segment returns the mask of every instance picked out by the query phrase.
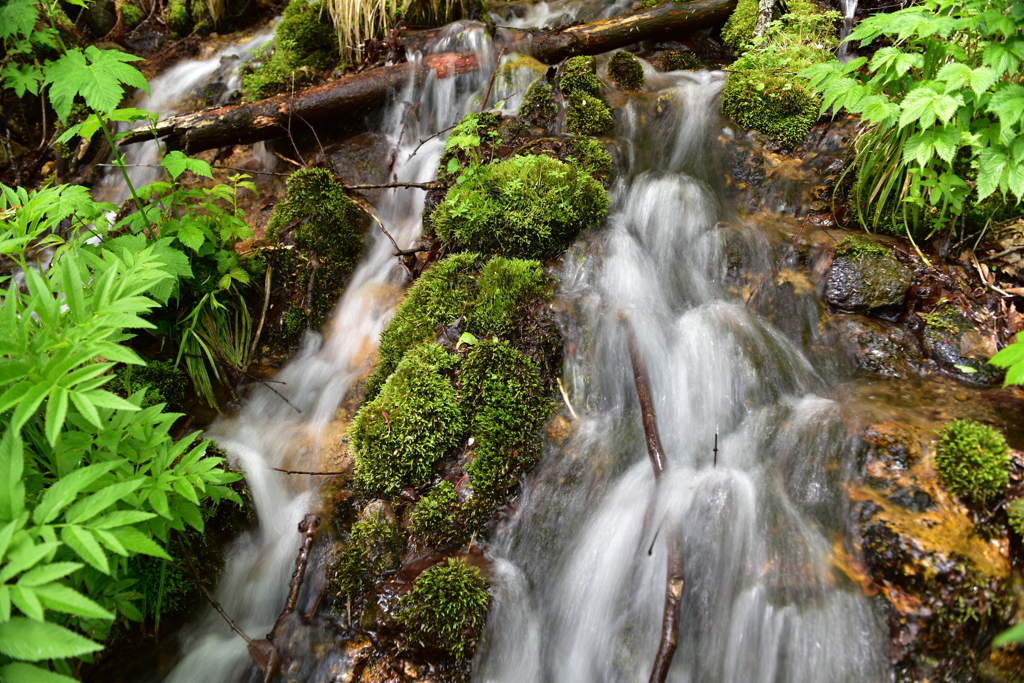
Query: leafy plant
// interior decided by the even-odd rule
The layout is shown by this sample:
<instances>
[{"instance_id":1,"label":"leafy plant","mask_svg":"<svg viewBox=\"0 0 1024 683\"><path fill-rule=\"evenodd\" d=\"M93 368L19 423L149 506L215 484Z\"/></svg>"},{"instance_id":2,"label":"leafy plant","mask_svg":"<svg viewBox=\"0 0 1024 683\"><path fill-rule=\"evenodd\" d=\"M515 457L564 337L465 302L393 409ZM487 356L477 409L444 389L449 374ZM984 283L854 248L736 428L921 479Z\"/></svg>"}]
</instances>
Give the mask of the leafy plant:
<instances>
[{"instance_id":1,"label":"leafy plant","mask_svg":"<svg viewBox=\"0 0 1024 683\"><path fill-rule=\"evenodd\" d=\"M843 64L828 62L811 66L801 72L823 98L821 111L845 109L861 116L865 126L856 147L857 174L853 187L854 210L866 228L905 232L912 237L930 236L942 228L953 224L963 215L965 202L979 203L999 191L1007 201L1024 196L1024 87L1019 82L1019 69L1024 57L1024 3L1012 0L926 0L920 4L889 14L878 14L862 21L847 39L864 47L880 38L892 43L868 58L862 57Z\"/></svg>"},{"instance_id":2,"label":"leafy plant","mask_svg":"<svg viewBox=\"0 0 1024 683\"><path fill-rule=\"evenodd\" d=\"M997 367L1006 368L1006 374L1004 380L1004 386L1012 384L1024 384L1024 333L1018 333L1015 341L1006 346L993 356L989 362Z\"/></svg>"}]
</instances>

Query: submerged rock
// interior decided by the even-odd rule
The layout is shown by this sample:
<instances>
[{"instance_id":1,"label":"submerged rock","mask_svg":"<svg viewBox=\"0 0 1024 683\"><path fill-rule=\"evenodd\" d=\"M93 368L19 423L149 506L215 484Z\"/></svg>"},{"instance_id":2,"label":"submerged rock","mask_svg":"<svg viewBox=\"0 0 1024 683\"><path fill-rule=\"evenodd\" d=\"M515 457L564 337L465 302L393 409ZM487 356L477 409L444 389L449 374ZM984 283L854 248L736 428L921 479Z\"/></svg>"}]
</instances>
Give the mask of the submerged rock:
<instances>
[{"instance_id":1,"label":"submerged rock","mask_svg":"<svg viewBox=\"0 0 1024 683\"><path fill-rule=\"evenodd\" d=\"M1001 381L1002 371L986 362L985 352L986 345L978 342L984 338L975 328L973 322L959 312L947 306L931 313L921 315L925 322L922 332L922 341L925 352L945 370L956 374L958 378L976 384L995 383Z\"/></svg>"},{"instance_id":2,"label":"submerged rock","mask_svg":"<svg viewBox=\"0 0 1024 683\"><path fill-rule=\"evenodd\" d=\"M894 378L906 378L915 374L923 359L915 339L903 326L857 314L838 314L830 320L836 333L836 341L846 353L858 371Z\"/></svg>"},{"instance_id":3,"label":"submerged rock","mask_svg":"<svg viewBox=\"0 0 1024 683\"><path fill-rule=\"evenodd\" d=\"M864 312L884 307L901 305L914 277L912 270L897 261L894 257L875 253L864 253L839 256L835 259L829 272L826 287L826 302L843 311Z\"/></svg>"}]
</instances>

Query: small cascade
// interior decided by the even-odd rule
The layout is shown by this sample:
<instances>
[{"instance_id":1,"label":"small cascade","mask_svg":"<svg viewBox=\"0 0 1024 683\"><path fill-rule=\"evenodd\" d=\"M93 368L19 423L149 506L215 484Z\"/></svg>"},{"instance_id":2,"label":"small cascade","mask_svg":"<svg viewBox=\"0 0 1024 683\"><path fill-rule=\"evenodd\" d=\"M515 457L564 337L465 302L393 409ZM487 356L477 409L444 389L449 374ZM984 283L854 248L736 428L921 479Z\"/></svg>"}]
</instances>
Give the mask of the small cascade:
<instances>
[{"instance_id":1,"label":"small cascade","mask_svg":"<svg viewBox=\"0 0 1024 683\"><path fill-rule=\"evenodd\" d=\"M246 475L256 508L258 526L237 538L227 552L228 563L216 591L216 598L244 631L254 638L262 638L273 626L284 605L288 583L299 542L297 526L305 514L318 508L316 477L288 475L273 471L273 467L315 471L327 465L329 454L342 436L335 416L351 385L368 370L370 354L401 293L406 276L393 255L394 246L378 229L369 230L366 251L323 334L307 333L302 351L274 378L284 384L274 385L301 413L264 388L257 388L237 415L220 417L206 433L224 447ZM439 81L432 75L419 91L410 85L394 99L382 125L394 154L393 176L399 181L422 182L433 180L445 140L440 135L420 145L420 141L450 127L479 99L494 64L489 37L480 25L451 25L444 30L431 48L436 52L475 51L482 66L477 72ZM246 651L245 644L211 608L183 642L184 658L166 679L170 683L228 683L258 672ZM419 237L424 191L386 190L375 202L376 213L402 249L413 246ZM348 666L340 652L332 652L324 658L296 656L298 670L288 672L290 679L305 681L329 680ZM292 620L286 624L292 648L304 642L311 650L325 635ZM306 583L322 581L324 556L311 557ZM408 114L417 101L416 116ZM307 611L300 598L300 612Z\"/></svg>"},{"instance_id":2,"label":"small cascade","mask_svg":"<svg viewBox=\"0 0 1024 683\"><path fill-rule=\"evenodd\" d=\"M848 54L849 43L844 42L851 32L858 5L858 0L840 0L840 5L843 16L843 25L840 34L840 45L837 53L837 57L841 62L845 62L852 58L853 55Z\"/></svg>"},{"instance_id":3,"label":"small cascade","mask_svg":"<svg viewBox=\"0 0 1024 683\"><path fill-rule=\"evenodd\" d=\"M565 382L581 415L567 444L549 451L518 502L518 514L492 539L497 589L474 679L486 683L646 681L660 638L668 535L679 529L686 562L679 643L668 680L723 683L833 681L888 682L884 624L860 591L836 581L831 562L831 547L846 525L842 484L854 468L856 444L847 434L837 402L823 397L825 383L794 343L723 291L719 272L724 244L715 222L726 217L715 143L721 128L716 107L724 73L674 73L651 79L657 91L633 97L616 134L626 162L616 187L606 229L583 240L564 261L560 299L578 318L569 337L583 340L567 358ZM629 317L649 371L668 466L659 490L647 456L621 314Z\"/></svg>"}]
</instances>

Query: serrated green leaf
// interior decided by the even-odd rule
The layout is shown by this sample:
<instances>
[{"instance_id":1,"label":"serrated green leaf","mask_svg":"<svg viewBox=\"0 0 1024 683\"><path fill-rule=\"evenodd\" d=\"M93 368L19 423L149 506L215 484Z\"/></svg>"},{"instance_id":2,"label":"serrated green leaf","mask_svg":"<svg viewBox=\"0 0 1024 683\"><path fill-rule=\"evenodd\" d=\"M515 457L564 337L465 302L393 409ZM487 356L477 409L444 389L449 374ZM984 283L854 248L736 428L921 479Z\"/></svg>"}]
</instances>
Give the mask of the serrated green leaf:
<instances>
[{"instance_id":1,"label":"serrated green leaf","mask_svg":"<svg viewBox=\"0 0 1024 683\"><path fill-rule=\"evenodd\" d=\"M0 442L0 521L8 521L16 519L23 512L25 500L25 485L22 476L24 464L23 446L20 436L14 429L7 428Z\"/></svg>"},{"instance_id":2,"label":"serrated green leaf","mask_svg":"<svg viewBox=\"0 0 1024 683\"><path fill-rule=\"evenodd\" d=\"M102 645L98 644L55 624L47 622L37 622L21 617L12 617L8 622L0 624L0 652L12 658L31 662L35 662L58 658L75 657L103 649Z\"/></svg>"},{"instance_id":3,"label":"serrated green leaf","mask_svg":"<svg viewBox=\"0 0 1024 683\"><path fill-rule=\"evenodd\" d=\"M79 526L70 525L62 527L61 534L62 540L84 560L95 568L105 574L110 574L109 563L105 553L98 542L88 530Z\"/></svg>"},{"instance_id":4,"label":"serrated green leaf","mask_svg":"<svg viewBox=\"0 0 1024 683\"><path fill-rule=\"evenodd\" d=\"M35 594L39 601L48 608L61 612L88 618L94 618L106 620L112 620L114 616L95 602L69 587L58 583L52 583L35 588Z\"/></svg>"},{"instance_id":5,"label":"serrated green leaf","mask_svg":"<svg viewBox=\"0 0 1024 683\"><path fill-rule=\"evenodd\" d=\"M141 58L114 50L101 50L94 46L88 46L85 51L71 50L65 53L47 69L44 83L49 86L50 101L62 122L66 122L76 96L81 96L90 108L100 113L109 115L114 111L124 95L123 86L140 88L149 93L148 84L139 70L127 64Z\"/></svg>"},{"instance_id":6,"label":"serrated green leaf","mask_svg":"<svg viewBox=\"0 0 1024 683\"><path fill-rule=\"evenodd\" d=\"M74 471L61 478L47 489L33 513L33 521L38 525L47 524L56 519L60 512L76 498L78 494L108 472L117 467L118 463L113 461L90 465Z\"/></svg>"},{"instance_id":7,"label":"serrated green leaf","mask_svg":"<svg viewBox=\"0 0 1024 683\"><path fill-rule=\"evenodd\" d=\"M161 558L168 560L172 559L155 541L133 527L126 526L110 530L109 533L118 539L126 549L133 552Z\"/></svg>"},{"instance_id":8,"label":"serrated green leaf","mask_svg":"<svg viewBox=\"0 0 1024 683\"><path fill-rule=\"evenodd\" d=\"M89 520L123 498L139 489L145 481L141 477L137 479L119 482L108 485L87 497L77 502L65 512L64 519L71 524L81 524Z\"/></svg>"},{"instance_id":9,"label":"serrated green leaf","mask_svg":"<svg viewBox=\"0 0 1024 683\"><path fill-rule=\"evenodd\" d=\"M44 620L44 612L43 607L35 593L35 589L18 585L10 586L10 595L12 603L26 616L31 619L40 622Z\"/></svg>"},{"instance_id":10,"label":"serrated green leaf","mask_svg":"<svg viewBox=\"0 0 1024 683\"><path fill-rule=\"evenodd\" d=\"M139 510L119 510L103 516L93 522L90 526L93 529L110 529L127 525L135 525L156 517L156 514Z\"/></svg>"},{"instance_id":11,"label":"serrated green leaf","mask_svg":"<svg viewBox=\"0 0 1024 683\"><path fill-rule=\"evenodd\" d=\"M198 507L194 504L187 501L179 500L176 506L176 511L181 518L188 524L198 531L204 532L204 523Z\"/></svg>"},{"instance_id":12,"label":"serrated green leaf","mask_svg":"<svg viewBox=\"0 0 1024 683\"><path fill-rule=\"evenodd\" d=\"M60 547L60 542L47 542L36 544L29 541L18 546L9 553L8 562L0 571L0 583L6 582L16 575L33 567L50 553Z\"/></svg>"},{"instance_id":13,"label":"serrated green leaf","mask_svg":"<svg viewBox=\"0 0 1024 683\"><path fill-rule=\"evenodd\" d=\"M39 86L43 79L43 75L39 69L31 64L21 64L9 63L0 73L3 79L5 88L14 89L16 97L21 98L28 92L38 96Z\"/></svg>"},{"instance_id":14,"label":"serrated green leaf","mask_svg":"<svg viewBox=\"0 0 1024 683\"><path fill-rule=\"evenodd\" d=\"M5 4L0 6L0 38L5 40L13 36L28 36L32 30L38 18L38 11L33 0L10 0Z\"/></svg>"},{"instance_id":15,"label":"serrated green leaf","mask_svg":"<svg viewBox=\"0 0 1024 683\"><path fill-rule=\"evenodd\" d=\"M82 567L82 563L68 562L56 562L36 567L22 575L18 580L18 585L30 587L34 587L53 582L62 578Z\"/></svg>"},{"instance_id":16,"label":"serrated green leaf","mask_svg":"<svg viewBox=\"0 0 1024 683\"><path fill-rule=\"evenodd\" d=\"M74 678L23 662L17 662L0 667L0 679L5 683L78 683Z\"/></svg>"},{"instance_id":17,"label":"serrated green leaf","mask_svg":"<svg viewBox=\"0 0 1024 683\"><path fill-rule=\"evenodd\" d=\"M1001 125L1005 127L1011 127L1018 123L1024 116L1024 86L1008 83L1001 86L993 95L988 105L988 110L999 117Z\"/></svg>"}]
</instances>

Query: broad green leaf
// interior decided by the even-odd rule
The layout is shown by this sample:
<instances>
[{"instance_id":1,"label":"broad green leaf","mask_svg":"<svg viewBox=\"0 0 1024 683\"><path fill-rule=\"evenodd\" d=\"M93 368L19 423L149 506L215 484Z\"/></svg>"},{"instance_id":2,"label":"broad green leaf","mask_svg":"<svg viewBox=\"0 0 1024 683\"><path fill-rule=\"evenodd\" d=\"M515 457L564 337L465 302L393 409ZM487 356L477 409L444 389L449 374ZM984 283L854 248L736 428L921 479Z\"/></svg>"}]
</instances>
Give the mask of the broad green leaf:
<instances>
[{"instance_id":1,"label":"broad green leaf","mask_svg":"<svg viewBox=\"0 0 1024 683\"><path fill-rule=\"evenodd\" d=\"M153 488L150 493L148 499L152 507L158 514L167 519L171 518L170 510L165 491L158 488Z\"/></svg>"},{"instance_id":2,"label":"broad green leaf","mask_svg":"<svg viewBox=\"0 0 1024 683\"><path fill-rule=\"evenodd\" d=\"M41 403L52 387L49 383L39 383L33 385L26 391L18 405L11 419L9 427L10 431L20 431L21 427L33 416Z\"/></svg>"},{"instance_id":3,"label":"broad green leaf","mask_svg":"<svg viewBox=\"0 0 1024 683\"><path fill-rule=\"evenodd\" d=\"M961 94L950 95L937 92L926 86L921 86L908 93L901 104L902 112L899 122L900 129L916 121L924 129L930 128L937 120L942 123L947 123L964 103Z\"/></svg>"},{"instance_id":4,"label":"broad green leaf","mask_svg":"<svg viewBox=\"0 0 1024 683\"><path fill-rule=\"evenodd\" d=\"M99 407L120 410L137 411L141 408L108 391L99 389L95 389L82 394L86 396L93 405Z\"/></svg>"},{"instance_id":5,"label":"broad green leaf","mask_svg":"<svg viewBox=\"0 0 1024 683\"><path fill-rule=\"evenodd\" d=\"M1000 75L1015 73L1024 58L1024 44L1019 37L1004 41L993 41L988 43L983 52L983 61L984 65L991 67Z\"/></svg>"},{"instance_id":6,"label":"broad green leaf","mask_svg":"<svg viewBox=\"0 0 1024 683\"><path fill-rule=\"evenodd\" d=\"M6 554L14 533L19 530L23 523L19 523L20 520L10 520L0 531L0 563L3 563Z\"/></svg>"},{"instance_id":7,"label":"broad green leaf","mask_svg":"<svg viewBox=\"0 0 1024 683\"><path fill-rule=\"evenodd\" d=\"M26 92L37 95L39 91L39 86L43 79L43 73L32 64L20 64L9 63L0 73L3 79L5 88L13 89L17 98L22 98Z\"/></svg>"},{"instance_id":8,"label":"broad green leaf","mask_svg":"<svg viewBox=\"0 0 1024 683\"><path fill-rule=\"evenodd\" d=\"M988 106L988 110L997 115L1002 125L1007 128L1016 125L1024 116L1024 87L1016 84L1005 84L993 94Z\"/></svg>"},{"instance_id":9,"label":"broad green leaf","mask_svg":"<svg viewBox=\"0 0 1024 683\"><path fill-rule=\"evenodd\" d=\"M30 587L34 587L49 583L60 579L75 571L83 566L81 563L69 562L54 562L56 563L46 564L36 567L19 577L18 585Z\"/></svg>"},{"instance_id":10,"label":"broad green leaf","mask_svg":"<svg viewBox=\"0 0 1024 683\"><path fill-rule=\"evenodd\" d=\"M140 71L127 63L141 58L114 50L102 50L90 45L82 52L75 50L68 51L48 67L44 83L50 86L49 95L52 104L61 121L66 122L76 96L81 96L90 108L107 115L113 112L124 96L122 84L149 92L148 85Z\"/></svg>"},{"instance_id":11,"label":"broad green leaf","mask_svg":"<svg viewBox=\"0 0 1024 683\"><path fill-rule=\"evenodd\" d=\"M62 540L84 560L97 569L105 574L110 574L110 568L106 555L98 542L88 530L79 526L70 525L62 527L61 534Z\"/></svg>"},{"instance_id":12,"label":"broad green leaf","mask_svg":"<svg viewBox=\"0 0 1024 683\"><path fill-rule=\"evenodd\" d=\"M69 399L67 390L58 386L54 388L47 403L47 407L45 419L45 430L47 439L52 446L56 446L63 426L65 421Z\"/></svg>"},{"instance_id":13,"label":"broad green leaf","mask_svg":"<svg viewBox=\"0 0 1024 683\"><path fill-rule=\"evenodd\" d=\"M116 461L98 463L78 469L61 478L47 489L33 513L33 521L38 525L46 524L56 519L60 512L76 498L79 493L87 488L94 482L118 466Z\"/></svg>"},{"instance_id":14,"label":"broad green leaf","mask_svg":"<svg viewBox=\"0 0 1024 683\"><path fill-rule=\"evenodd\" d=\"M141 477L137 479L119 482L107 486L77 502L66 512L64 517L67 522L73 524L80 524L87 521L142 486L145 480Z\"/></svg>"},{"instance_id":15,"label":"broad green leaf","mask_svg":"<svg viewBox=\"0 0 1024 683\"><path fill-rule=\"evenodd\" d=\"M0 442L0 521L14 520L23 512L25 500L25 485L22 476L24 464L23 446L20 436L15 429L7 428Z\"/></svg>"},{"instance_id":16,"label":"broad green leaf","mask_svg":"<svg viewBox=\"0 0 1024 683\"><path fill-rule=\"evenodd\" d=\"M42 622L45 618L43 606L36 595L33 588L25 587L18 585L10 586L10 595L12 603L24 614L31 619Z\"/></svg>"},{"instance_id":17,"label":"broad green leaf","mask_svg":"<svg viewBox=\"0 0 1024 683\"><path fill-rule=\"evenodd\" d=\"M982 150L979 156L979 163L977 183L977 187L979 202L992 194L1004 184L1007 174L1007 166L1010 160L1004 150L989 147Z\"/></svg>"},{"instance_id":18,"label":"broad green leaf","mask_svg":"<svg viewBox=\"0 0 1024 683\"><path fill-rule=\"evenodd\" d=\"M32 30L38 18L38 11L33 0L8 0L5 5L0 5L0 38L5 40L13 36L28 36Z\"/></svg>"},{"instance_id":19,"label":"broad green leaf","mask_svg":"<svg viewBox=\"0 0 1024 683\"><path fill-rule=\"evenodd\" d=\"M47 622L37 622L21 617L12 617L10 621L0 624L0 652L12 658L31 662L35 662L58 658L75 657L103 649L103 646L55 624Z\"/></svg>"},{"instance_id":20,"label":"broad green leaf","mask_svg":"<svg viewBox=\"0 0 1024 683\"><path fill-rule=\"evenodd\" d=\"M910 136L904 146L904 160L908 163L917 163L922 167L926 166L933 156L934 150L934 143L933 136L931 131L926 131Z\"/></svg>"},{"instance_id":21,"label":"broad green leaf","mask_svg":"<svg viewBox=\"0 0 1024 683\"><path fill-rule=\"evenodd\" d=\"M103 516L93 522L90 526L93 530L100 529L110 529L127 525L136 525L142 522L157 517L152 513L139 510L119 510Z\"/></svg>"},{"instance_id":22,"label":"broad green leaf","mask_svg":"<svg viewBox=\"0 0 1024 683\"><path fill-rule=\"evenodd\" d=\"M70 398L82 416L98 429L102 429L102 422L95 407L84 393L73 391L69 391Z\"/></svg>"},{"instance_id":23,"label":"broad green leaf","mask_svg":"<svg viewBox=\"0 0 1024 683\"><path fill-rule=\"evenodd\" d=\"M128 526L113 529L109 532L119 540L125 548L133 552L144 554L169 560L173 559L154 541L137 529Z\"/></svg>"},{"instance_id":24,"label":"broad green leaf","mask_svg":"<svg viewBox=\"0 0 1024 683\"><path fill-rule=\"evenodd\" d=\"M0 667L0 679L6 683L78 683L75 679L34 665L21 662L17 662Z\"/></svg>"},{"instance_id":25,"label":"broad green leaf","mask_svg":"<svg viewBox=\"0 0 1024 683\"><path fill-rule=\"evenodd\" d=\"M206 240L206 236L202 229L202 224L197 221L182 221L177 233L178 239L187 247L197 252Z\"/></svg>"},{"instance_id":26,"label":"broad green leaf","mask_svg":"<svg viewBox=\"0 0 1024 683\"><path fill-rule=\"evenodd\" d=\"M56 583L46 585L35 588L35 595L43 605L51 609L65 613L90 618L95 618L107 620L112 620L114 616L95 602L69 587Z\"/></svg>"},{"instance_id":27,"label":"broad green leaf","mask_svg":"<svg viewBox=\"0 0 1024 683\"><path fill-rule=\"evenodd\" d=\"M209 178L212 178L212 170L210 166L207 162L197 159L191 158L179 151L171 151L161 160L161 164L175 180L186 170L190 171L197 175Z\"/></svg>"},{"instance_id":28,"label":"broad green leaf","mask_svg":"<svg viewBox=\"0 0 1024 683\"><path fill-rule=\"evenodd\" d=\"M1019 643L1024 642L1024 622L1022 622L999 634L992 642L992 647L998 647L1012 643Z\"/></svg>"},{"instance_id":29,"label":"broad green leaf","mask_svg":"<svg viewBox=\"0 0 1024 683\"><path fill-rule=\"evenodd\" d=\"M8 362L0 366L0 384L7 384L25 377L31 369L29 365L23 362Z\"/></svg>"},{"instance_id":30,"label":"broad green leaf","mask_svg":"<svg viewBox=\"0 0 1024 683\"><path fill-rule=\"evenodd\" d=\"M92 528L92 532L99 542L112 552L126 557L130 555L128 551L119 540L108 531L99 529Z\"/></svg>"},{"instance_id":31,"label":"broad green leaf","mask_svg":"<svg viewBox=\"0 0 1024 683\"><path fill-rule=\"evenodd\" d=\"M28 540L10 551L7 564L0 571L0 583L4 583L16 575L33 567L54 550L60 547L60 543L55 541L35 544Z\"/></svg>"},{"instance_id":32,"label":"broad green leaf","mask_svg":"<svg viewBox=\"0 0 1024 683\"><path fill-rule=\"evenodd\" d=\"M194 504L187 501L183 501L179 500L176 506L176 512L184 521L195 529L200 532L204 532L204 523L198 507Z\"/></svg>"}]
</instances>

